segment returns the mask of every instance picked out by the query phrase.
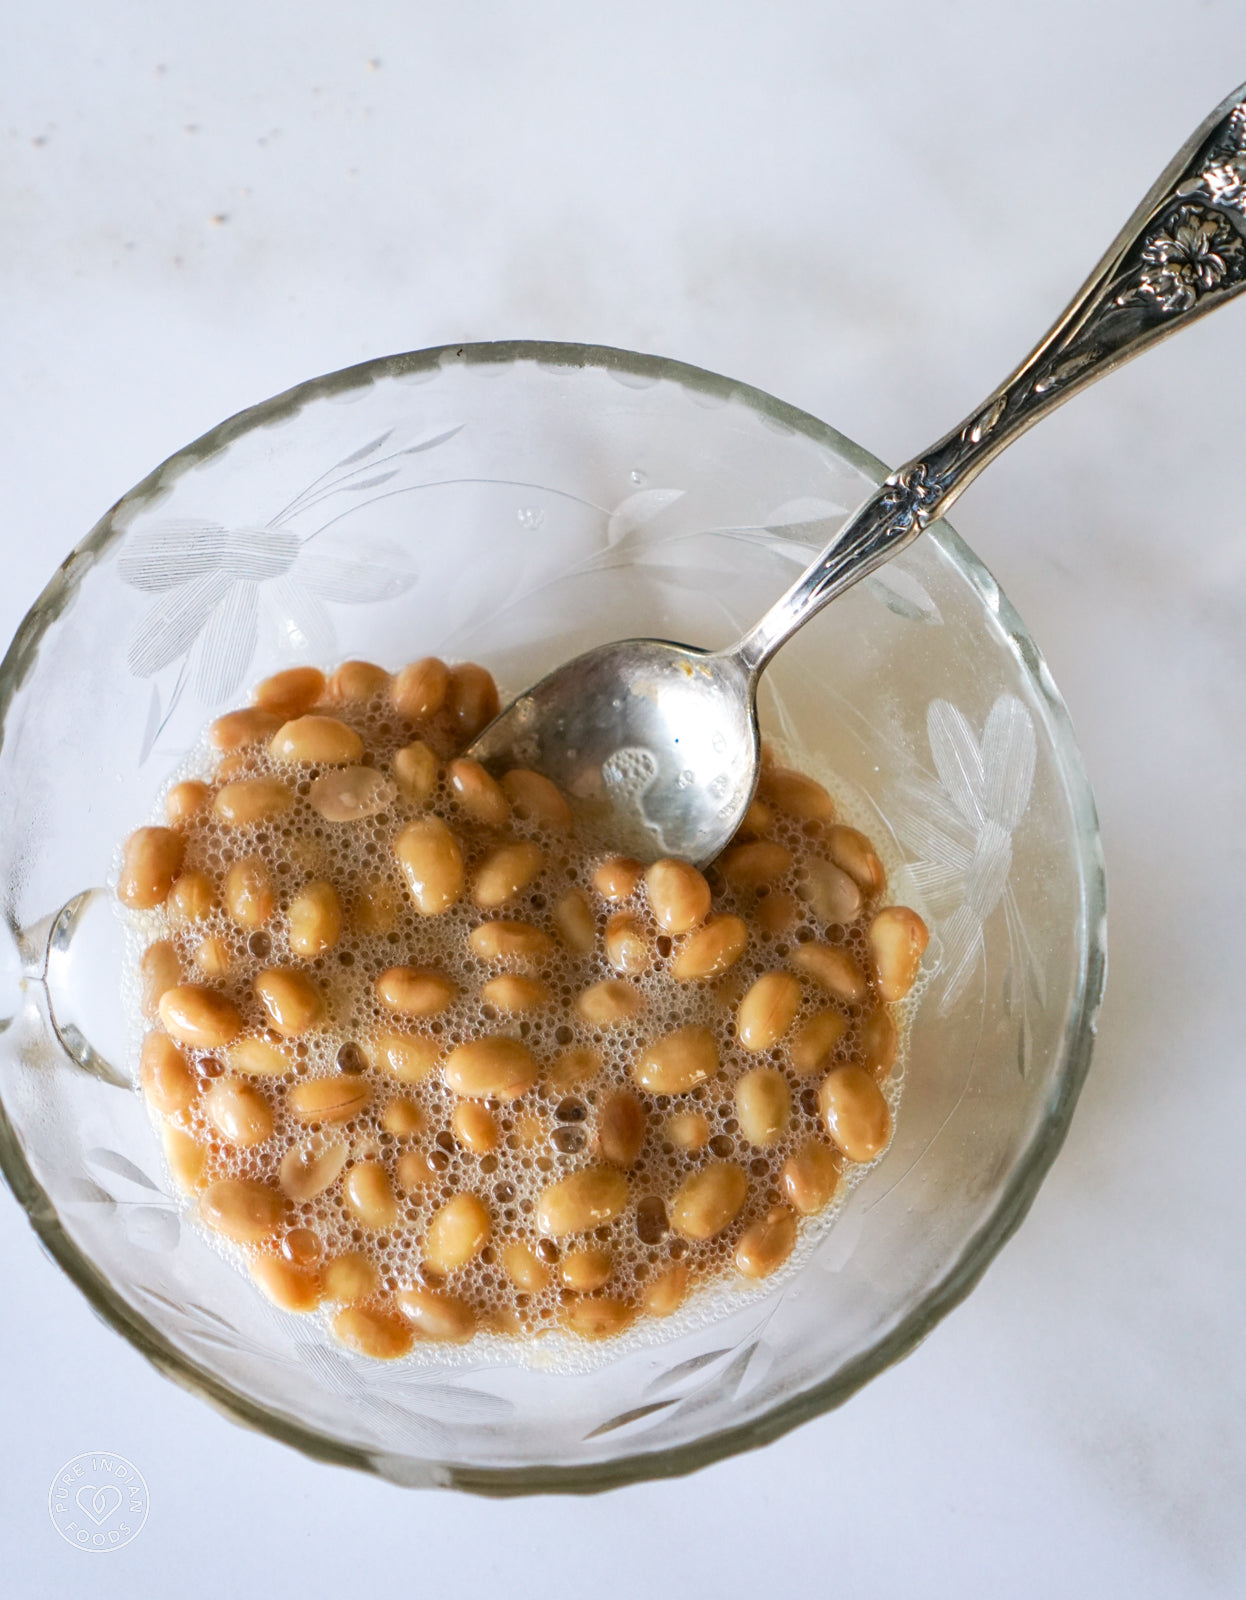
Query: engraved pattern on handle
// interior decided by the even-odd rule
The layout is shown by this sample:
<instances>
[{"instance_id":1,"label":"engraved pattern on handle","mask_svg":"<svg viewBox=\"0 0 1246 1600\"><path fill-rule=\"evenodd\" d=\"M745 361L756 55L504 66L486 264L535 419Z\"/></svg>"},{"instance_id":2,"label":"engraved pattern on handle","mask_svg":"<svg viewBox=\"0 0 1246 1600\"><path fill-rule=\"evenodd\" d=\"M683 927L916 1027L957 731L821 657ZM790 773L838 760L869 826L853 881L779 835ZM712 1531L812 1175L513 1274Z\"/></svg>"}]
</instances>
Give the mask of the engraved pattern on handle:
<instances>
[{"instance_id":1,"label":"engraved pattern on handle","mask_svg":"<svg viewBox=\"0 0 1246 1600\"><path fill-rule=\"evenodd\" d=\"M897 553L941 514L996 455L1043 416L1106 373L1246 289L1246 87L1241 86L1213 112L1160 177L1066 311L1027 359L972 415L923 454L892 474L847 522L835 541L732 651L751 673L758 673L789 635L832 599Z\"/></svg>"}]
</instances>

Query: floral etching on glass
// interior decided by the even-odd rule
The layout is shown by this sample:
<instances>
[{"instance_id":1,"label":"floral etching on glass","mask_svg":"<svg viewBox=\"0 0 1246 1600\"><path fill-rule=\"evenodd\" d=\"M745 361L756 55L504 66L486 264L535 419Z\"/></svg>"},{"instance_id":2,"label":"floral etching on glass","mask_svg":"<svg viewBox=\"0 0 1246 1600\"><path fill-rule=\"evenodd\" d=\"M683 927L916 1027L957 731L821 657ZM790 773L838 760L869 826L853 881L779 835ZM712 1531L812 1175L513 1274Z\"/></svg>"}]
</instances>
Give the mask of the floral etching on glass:
<instances>
[{"instance_id":1,"label":"floral etching on glass","mask_svg":"<svg viewBox=\"0 0 1246 1600\"><path fill-rule=\"evenodd\" d=\"M410 458L443 444L461 430L452 428L415 444L385 451L393 435L389 431L361 446L316 478L266 521L228 527L208 517L164 520L136 530L129 538L117 564L124 582L152 598L127 641L126 661L134 675L154 679L176 665L179 669L165 700L155 685L143 759L187 688L211 708L232 697L247 678L265 622L290 653L327 659L337 647L331 606L377 603L403 594L417 579L408 553L393 541L367 538L343 525L378 500L423 486L398 482Z\"/></svg>"},{"instance_id":2,"label":"floral etching on glass","mask_svg":"<svg viewBox=\"0 0 1246 1600\"><path fill-rule=\"evenodd\" d=\"M1026 994L1041 1000L1046 986L1028 939L1011 885L1012 835L1028 809L1035 771L1036 742L1030 713L1016 697L1004 693L995 700L979 738L962 712L943 699L933 700L927 710L927 736L936 776L916 772L897 783L887 808L897 837L908 857L907 870L937 932L942 952L935 975L935 1002L941 1015L951 1011L986 961L988 940L1001 917L1008 943L1009 969L1004 986L1010 1009L1019 1010L1023 1037L1018 1053L1024 1069L1027 1053Z\"/></svg>"}]
</instances>

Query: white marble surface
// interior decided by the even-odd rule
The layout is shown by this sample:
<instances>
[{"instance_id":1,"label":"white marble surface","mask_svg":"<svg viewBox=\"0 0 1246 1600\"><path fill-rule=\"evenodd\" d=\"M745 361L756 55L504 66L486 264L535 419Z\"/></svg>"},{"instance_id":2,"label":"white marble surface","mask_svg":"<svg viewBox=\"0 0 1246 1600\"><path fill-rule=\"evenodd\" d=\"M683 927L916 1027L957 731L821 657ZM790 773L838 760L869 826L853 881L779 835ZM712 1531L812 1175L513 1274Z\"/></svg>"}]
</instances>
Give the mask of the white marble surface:
<instances>
[{"instance_id":1,"label":"white marble surface","mask_svg":"<svg viewBox=\"0 0 1246 1600\"><path fill-rule=\"evenodd\" d=\"M177 0L48 0L7 12L0 63L1 634L8 636L54 566L111 502L166 454L223 416L298 379L378 353L468 337L580 338L666 353L746 379L826 418L887 459L900 459L960 416L1030 344L1187 133L1246 70L1243 0L1127 0L636 3ZM491 1503L407 1493L310 1462L233 1426L161 1378L100 1322L46 1259L9 1194L0 1195L4 1589L13 1597L369 1593L370 1586L471 1595L725 1594L1231 1596L1246 1590L1246 1311L1242 942L1246 574L1242 410L1246 306L1207 321L1076 401L1007 455L963 501L955 522L993 568L1042 645L1070 705L1101 806L1111 885L1111 974L1097 1057L1069 1138L1028 1220L970 1299L909 1359L836 1414L689 1480L576 1502ZM70 1455L102 1446L128 1455L148 1476L153 1511L139 1539L110 1557L85 1557L57 1540L44 1509L51 1474Z\"/></svg>"}]
</instances>

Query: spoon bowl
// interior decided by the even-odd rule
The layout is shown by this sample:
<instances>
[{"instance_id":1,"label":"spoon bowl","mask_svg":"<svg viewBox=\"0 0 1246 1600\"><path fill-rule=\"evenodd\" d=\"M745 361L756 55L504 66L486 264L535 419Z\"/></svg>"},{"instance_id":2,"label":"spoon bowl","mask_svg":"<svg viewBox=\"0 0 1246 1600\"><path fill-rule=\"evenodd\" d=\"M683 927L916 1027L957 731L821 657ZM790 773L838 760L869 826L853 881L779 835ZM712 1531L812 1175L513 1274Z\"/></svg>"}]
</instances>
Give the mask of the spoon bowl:
<instances>
[{"instance_id":1,"label":"spoon bowl","mask_svg":"<svg viewBox=\"0 0 1246 1600\"><path fill-rule=\"evenodd\" d=\"M498 773L516 765L540 770L569 796L582 827L614 851L626 851L646 863L673 855L705 866L741 823L755 788L760 745L755 705L748 673L732 655L709 652L663 640L633 639L607 645L566 662L516 699L481 735L471 753Z\"/></svg>"}]
</instances>

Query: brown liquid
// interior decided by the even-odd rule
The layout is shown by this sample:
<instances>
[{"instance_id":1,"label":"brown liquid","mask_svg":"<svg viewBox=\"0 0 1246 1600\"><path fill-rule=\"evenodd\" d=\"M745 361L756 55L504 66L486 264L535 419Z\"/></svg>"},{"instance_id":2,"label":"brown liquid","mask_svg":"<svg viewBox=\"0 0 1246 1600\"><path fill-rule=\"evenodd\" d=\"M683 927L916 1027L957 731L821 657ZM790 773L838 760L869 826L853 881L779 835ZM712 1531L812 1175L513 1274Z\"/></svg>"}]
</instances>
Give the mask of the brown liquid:
<instances>
[{"instance_id":1,"label":"brown liquid","mask_svg":"<svg viewBox=\"0 0 1246 1600\"><path fill-rule=\"evenodd\" d=\"M859 1005L841 1004L806 977L798 1017L777 1048L753 1054L735 1040L735 1003L761 973L786 968L796 945L813 939L841 945L868 974L867 926L880 898L863 898L861 914L848 926L820 924L802 897L811 859L824 855L825 827L776 813L766 836L792 851L792 869L759 894L732 890L712 867L713 913L735 912L749 924L749 947L731 969L715 980L678 983L668 975L668 957L683 941L665 936L648 911L643 883L630 899L609 903L589 886L602 852L514 817L500 830L471 823L441 780L426 807L398 800L382 815L349 823L325 822L306 800L312 784L327 768L276 762L261 744L227 758L229 780L266 774L282 778L298 797L292 810L255 828L225 828L207 807L180 825L187 843L183 870L200 869L219 887L232 860L257 855L268 864L278 909L259 933L236 928L219 908L192 925L161 921L158 936L174 941L188 982L210 983L239 1006L250 1032L265 1033L267 1019L252 989L264 968L291 966L310 975L328 1002L326 1024L281 1045L298 1062L294 1077L250 1079L274 1112L272 1137L246 1150L228 1145L197 1103L177 1121L209 1152L205 1181L240 1176L277 1184L278 1165L291 1145L343 1144L349 1152L342 1176L312 1200L289 1203L284 1227L248 1255L282 1253L324 1261L350 1251L366 1254L379 1276L378 1306L403 1287L443 1286L471 1306L480 1328L529 1338L558 1324L575 1294L559 1281L560 1258L587 1244L610 1252L611 1276L597 1295L638 1307L646 1285L676 1260L687 1266L690 1290L733 1272L733 1252L744 1229L783 1203L779 1172L786 1158L811 1136L830 1144L818 1114L817 1090L826 1070L802 1077L792 1066L787 1046L803 1020L834 1008L850 1022L834 1064L863 1060L859 1024L879 1005L873 989ZM481 1155L464 1148L451 1129L457 1100L436 1072L415 1084L367 1068L362 1046L381 1031L435 1038L445 1051L484 1034L520 1038L544 1070L536 1086L510 1103L489 1102L500 1136L496 1150ZM531 886L498 910L480 911L467 897L433 918L416 913L394 858L393 840L410 819L431 813L445 819L463 848L467 888L482 857L506 839L531 838L546 852L546 867ZM602 1164L595 1150L598 1108L614 1087L635 1092L647 1112L640 1158L626 1171L630 1201L624 1213L594 1232L554 1242L538 1233L535 1208L544 1188L580 1168ZM592 1027L572 1007L576 996L593 983L620 976L606 961L601 939L608 917L619 910L634 911L645 927L655 963L633 982L646 1000L642 1013L622 1026ZM691 1022L712 1030L722 1058L718 1074L684 1095L655 1097L635 1087L630 1067L643 1046ZM723 1158L738 1163L748 1176L747 1199L730 1226L705 1242L679 1237L669 1228L666 1204L687 1175ZM365 705L319 708L352 724L365 741L364 763L386 774L395 751L419 737L445 762L457 752L458 736L445 715L417 725L397 715L383 694ZM341 1199L345 1177L359 1159L381 1160L393 1180L397 1158L412 1149L426 1155L436 1176L410 1194L394 1182L399 1221L380 1233L362 1226ZM485 1201L492 1237L474 1260L440 1280L423 1266L421 1242L435 1212L464 1190ZM792 1106L784 1135L763 1149L741 1136L732 1089L743 1072L760 1065L779 1067L789 1082ZM284 1107L289 1085L362 1069L374 1092L368 1109L344 1127L300 1124ZM334 884L346 913L337 946L310 962L293 955L287 942L286 907L306 884L319 878ZM380 972L397 964L436 969L454 980L460 996L442 1013L422 1020L397 1017L379 1002L373 985ZM552 936L554 955L525 965L480 961L467 946L472 928L498 917L528 922ZM552 1004L520 1016L504 1014L478 1000L481 984L507 970L542 978L554 993ZM591 954L577 954L560 939L551 909L572 886L586 890L596 916L597 942ZM550 1286L531 1294L514 1286L498 1253L512 1239L528 1244L552 1268ZM698 1111L709 1124L706 1147L682 1151L663 1136L669 1116ZM426 1128L416 1135L394 1136L380 1125L385 1106L396 1099L413 1100L426 1115ZM209 936L226 941L232 966L226 977L207 981L194 967L194 951ZM358 913L366 885L379 885L393 902L392 926L367 932ZM597 1053L599 1070L573 1084L556 1064L577 1046ZM185 1054L205 1088L222 1074L221 1053L186 1049ZM789 926L767 930L766 908L791 895L796 910Z\"/></svg>"}]
</instances>

